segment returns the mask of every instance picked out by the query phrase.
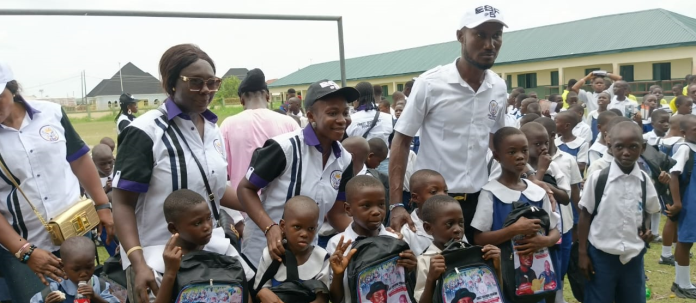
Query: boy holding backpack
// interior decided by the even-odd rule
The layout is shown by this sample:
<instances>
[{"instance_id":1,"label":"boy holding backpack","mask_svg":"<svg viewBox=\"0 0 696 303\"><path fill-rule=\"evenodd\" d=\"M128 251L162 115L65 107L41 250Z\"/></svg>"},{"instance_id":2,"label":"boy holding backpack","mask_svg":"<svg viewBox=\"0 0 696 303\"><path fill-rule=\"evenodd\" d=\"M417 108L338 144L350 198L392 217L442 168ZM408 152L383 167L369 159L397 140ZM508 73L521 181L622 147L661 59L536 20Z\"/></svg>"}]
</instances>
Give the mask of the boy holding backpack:
<instances>
[{"instance_id":1,"label":"boy holding backpack","mask_svg":"<svg viewBox=\"0 0 696 303\"><path fill-rule=\"evenodd\" d=\"M643 149L642 129L633 122L625 121L614 126L609 133L609 146L614 158L609 167L592 173L585 184L584 192L579 204L581 215L578 226L579 242L579 267L589 281L585 284L584 303L607 302L646 302L645 289L644 260L645 244L652 240L652 232L644 226L651 219L646 213L650 214L660 212L660 206L657 193L648 174L642 171L637 163Z\"/></svg>"},{"instance_id":2,"label":"boy holding backpack","mask_svg":"<svg viewBox=\"0 0 696 303\"><path fill-rule=\"evenodd\" d=\"M416 285L414 291L414 296L419 303L431 303L436 289L436 284L446 269L445 262L445 258L441 253L445 248L447 243L451 241L465 241L464 230L464 219L462 211L458 201L447 195L434 195L426 201L423 205L419 207L420 212L420 216L423 221L423 226L426 232L433 237L432 243L422 255L418 256L418 268L416 276ZM492 260L495 265L496 274L498 274L500 269L500 249L493 245L487 245L482 248L483 260Z\"/></svg>"},{"instance_id":3,"label":"boy holding backpack","mask_svg":"<svg viewBox=\"0 0 696 303\"><path fill-rule=\"evenodd\" d=\"M374 177L362 175L353 178L346 184L346 194L345 211L353 218L353 222L347 227L345 231L336 235L330 239L326 250L331 254L330 261L332 275L330 286L330 294L331 302L340 303L352 303L347 270L352 257L357 251L351 243L361 238L384 236L399 238L396 234L387 231L382 223L386 214L385 202L385 189L381 182ZM416 257L411 250L407 249L399 253L399 259L396 265L404 268L409 272L416 268ZM399 240L403 245L408 246L405 242ZM360 261L356 259L352 262Z\"/></svg>"},{"instance_id":4,"label":"boy holding backpack","mask_svg":"<svg viewBox=\"0 0 696 303\"><path fill-rule=\"evenodd\" d=\"M233 276L237 282L229 287L216 284L215 288L229 293L229 289L242 290L241 292L235 292L235 296L249 296L242 297L244 303L252 301L246 283L254 278L254 273L236 251L234 247L229 244L228 253L224 256L215 253L202 251L209 242L213 233L212 215L207 202L200 194L187 189L182 189L173 192L165 200L163 206L163 212L165 219L168 223L168 229L173 235L164 247L163 255L164 273L160 273L154 270L156 280L160 285L154 303L166 303L175 302L173 296L180 292L183 288L181 284L186 281L204 280L206 282L194 285L188 285L187 293L182 292L178 295L185 297L189 295L210 282L212 288L214 280L226 280ZM186 269L193 268L204 269L205 277L188 275L184 277L180 273L185 265ZM195 300L204 301L215 299L224 299L215 297L200 297ZM221 268L206 268L212 264L220 264ZM202 259L206 260L206 263L190 264ZM201 292L197 293L211 294L213 291ZM195 261L195 256L203 256ZM213 277L221 274L225 277Z\"/></svg>"}]
</instances>

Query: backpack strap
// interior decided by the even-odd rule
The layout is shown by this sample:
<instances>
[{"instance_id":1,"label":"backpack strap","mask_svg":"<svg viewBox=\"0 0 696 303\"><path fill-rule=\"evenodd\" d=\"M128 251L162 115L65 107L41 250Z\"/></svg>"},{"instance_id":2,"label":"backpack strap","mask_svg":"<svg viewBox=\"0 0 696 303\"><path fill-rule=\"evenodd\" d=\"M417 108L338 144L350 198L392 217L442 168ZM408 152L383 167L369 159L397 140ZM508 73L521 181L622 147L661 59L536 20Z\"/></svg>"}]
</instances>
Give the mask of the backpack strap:
<instances>
[{"instance_id":1,"label":"backpack strap","mask_svg":"<svg viewBox=\"0 0 696 303\"><path fill-rule=\"evenodd\" d=\"M259 283L259 284L254 291L255 294L259 292L263 287L264 284L269 281L274 277L278 270L280 266L281 262L278 261L274 259L266 270L263 274Z\"/></svg>"},{"instance_id":2,"label":"backpack strap","mask_svg":"<svg viewBox=\"0 0 696 303\"><path fill-rule=\"evenodd\" d=\"M375 127L377 123L379 118L380 112L378 109L374 109L376 112L374 117L369 128L366 130L362 136L363 138L367 139L367 136L371 130Z\"/></svg>"},{"instance_id":3,"label":"backpack strap","mask_svg":"<svg viewBox=\"0 0 696 303\"><path fill-rule=\"evenodd\" d=\"M649 177L646 173L641 170L641 174L642 173L644 178L641 182L641 189L642 193L641 194L642 212L641 231L644 232L646 231L645 219L647 215L646 206L646 198L647 180Z\"/></svg>"},{"instance_id":4,"label":"backpack strap","mask_svg":"<svg viewBox=\"0 0 696 303\"><path fill-rule=\"evenodd\" d=\"M605 189L608 178L610 166L601 170L595 186L595 204L594 211L592 215L591 219L592 221L598 212L598 208Z\"/></svg>"},{"instance_id":5,"label":"backpack strap","mask_svg":"<svg viewBox=\"0 0 696 303\"><path fill-rule=\"evenodd\" d=\"M293 253L285 246L285 255L283 259L283 262L286 268L286 281L300 281L299 277L297 260ZM253 292L258 293L262 289L264 284L272 279L277 273L282 263L274 259L271 264L264 273L257 288Z\"/></svg>"}]
</instances>

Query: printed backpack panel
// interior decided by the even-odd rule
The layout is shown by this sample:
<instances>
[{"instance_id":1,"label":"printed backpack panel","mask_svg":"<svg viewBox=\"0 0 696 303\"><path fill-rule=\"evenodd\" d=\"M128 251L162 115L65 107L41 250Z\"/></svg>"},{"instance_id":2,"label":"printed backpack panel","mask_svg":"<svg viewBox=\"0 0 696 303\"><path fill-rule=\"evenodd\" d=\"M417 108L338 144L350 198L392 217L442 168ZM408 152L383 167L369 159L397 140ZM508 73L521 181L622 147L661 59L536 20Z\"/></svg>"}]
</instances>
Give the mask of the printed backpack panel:
<instances>
[{"instance_id":1,"label":"printed backpack panel","mask_svg":"<svg viewBox=\"0 0 696 303\"><path fill-rule=\"evenodd\" d=\"M358 302L363 303L412 303L408 291L406 284L406 275L403 267L397 266L397 261L399 258L398 256L364 270L359 273L358 280Z\"/></svg>"},{"instance_id":2,"label":"printed backpack panel","mask_svg":"<svg viewBox=\"0 0 696 303\"><path fill-rule=\"evenodd\" d=\"M198 284L185 287L178 295L175 302L180 303L243 303L243 291L242 287L236 284L228 285L230 284L221 285Z\"/></svg>"},{"instance_id":3,"label":"printed backpack panel","mask_svg":"<svg viewBox=\"0 0 696 303\"><path fill-rule=\"evenodd\" d=\"M522 296L542 293L550 291L554 291L557 289L556 276L548 247L544 248L532 254L526 255L521 255L513 253L514 258L515 278L515 295ZM513 247L519 246L518 241L524 238L524 235L518 235L511 240Z\"/></svg>"},{"instance_id":4,"label":"printed backpack panel","mask_svg":"<svg viewBox=\"0 0 696 303\"><path fill-rule=\"evenodd\" d=\"M479 266L477 267L458 268L453 271L451 271L443 278L442 293L443 302L448 303L503 303L503 296L495 277L495 273L487 266Z\"/></svg>"}]
</instances>

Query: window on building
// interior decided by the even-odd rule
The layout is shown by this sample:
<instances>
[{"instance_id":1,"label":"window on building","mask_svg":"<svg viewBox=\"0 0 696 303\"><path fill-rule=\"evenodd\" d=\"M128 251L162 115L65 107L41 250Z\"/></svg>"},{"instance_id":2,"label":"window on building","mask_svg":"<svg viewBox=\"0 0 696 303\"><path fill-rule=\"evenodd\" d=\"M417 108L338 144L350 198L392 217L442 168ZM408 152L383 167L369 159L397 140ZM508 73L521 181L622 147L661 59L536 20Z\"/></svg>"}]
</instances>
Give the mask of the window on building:
<instances>
[{"instance_id":1,"label":"window on building","mask_svg":"<svg viewBox=\"0 0 696 303\"><path fill-rule=\"evenodd\" d=\"M143 107L148 107L149 105L149 104L148 100L144 100L143 103Z\"/></svg>"},{"instance_id":2,"label":"window on building","mask_svg":"<svg viewBox=\"0 0 696 303\"><path fill-rule=\"evenodd\" d=\"M518 77L518 86L525 88L533 88L537 87L537 80L536 73L531 73L527 74L520 74L516 77Z\"/></svg>"},{"instance_id":3,"label":"window on building","mask_svg":"<svg viewBox=\"0 0 696 303\"><path fill-rule=\"evenodd\" d=\"M622 65L624 66L620 66L620 74L623 80L627 82L633 82L635 81L634 76L634 66L632 65Z\"/></svg>"},{"instance_id":4,"label":"window on building","mask_svg":"<svg viewBox=\"0 0 696 303\"><path fill-rule=\"evenodd\" d=\"M110 101L108 101L108 108L111 108L112 106L112 102Z\"/></svg>"},{"instance_id":5,"label":"window on building","mask_svg":"<svg viewBox=\"0 0 696 303\"><path fill-rule=\"evenodd\" d=\"M551 71L550 75L551 81L551 86L558 86L559 84L559 72L557 71Z\"/></svg>"},{"instance_id":6,"label":"window on building","mask_svg":"<svg viewBox=\"0 0 696 303\"><path fill-rule=\"evenodd\" d=\"M506 75L506 84L508 88L508 90L511 90L512 88L512 75Z\"/></svg>"},{"instance_id":7,"label":"window on building","mask_svg":"<svg viewBox=\"0 0 696 303\"><path fill-rule=\"evenodd\" d=\"M382 96L384 97L388 97L389 95L388 87L387 85L383 85L382 88Z\"/></svg>"},{"instance_id":8,"label":"window on building","mask_svg":"<svg viewBox=\"0 0 696 303\"><path fill-rule=\"evenodd\" d=\"M653 80L671 80L671 64L672 63L669 62L665 63L654 63L653 66Z\"/></svg>"},{"instance_id":9,"label":"window on building","mask_svg":"<svg viewBox=\"0 0 696 303\"><path fill-rule=\"evenodd\" d=\"M404 88L404 84L397 84L397 91L399 91L403 92Z\"/></svg>"},{"instance_id":10,"label":"window on building","mask_svg":"<svg viewBox=\"0 0 696 303\"><path fill-rule=\"evenodd\" d=\"M158 105L159 101L160 100L156 99L155 98L154 103L155 106Z\"/></svg>"}]
</instances>

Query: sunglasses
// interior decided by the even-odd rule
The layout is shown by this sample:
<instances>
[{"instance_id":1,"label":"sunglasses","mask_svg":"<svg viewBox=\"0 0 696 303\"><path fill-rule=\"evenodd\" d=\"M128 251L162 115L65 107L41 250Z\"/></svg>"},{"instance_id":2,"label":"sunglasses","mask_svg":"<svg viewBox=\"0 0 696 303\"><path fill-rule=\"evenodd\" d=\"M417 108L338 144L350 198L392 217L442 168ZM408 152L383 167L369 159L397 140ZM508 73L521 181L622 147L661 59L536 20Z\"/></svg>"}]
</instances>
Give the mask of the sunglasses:
<instances>
[{"instance_id":1,"label":"sunglasses","mask_svg":"<svg viewBox=\"0 0 696 303\"><path fill-rule=\"evenodd\" d=\"M207 80L199 77L194 77L180 76L183 82L187 82L190 90L191 91L197 92L202 90L204 86L207 86L208 90L212 92L218 91L221 85L221 79L216 77L208 79Z\"/></svg>"}]
</instances>

